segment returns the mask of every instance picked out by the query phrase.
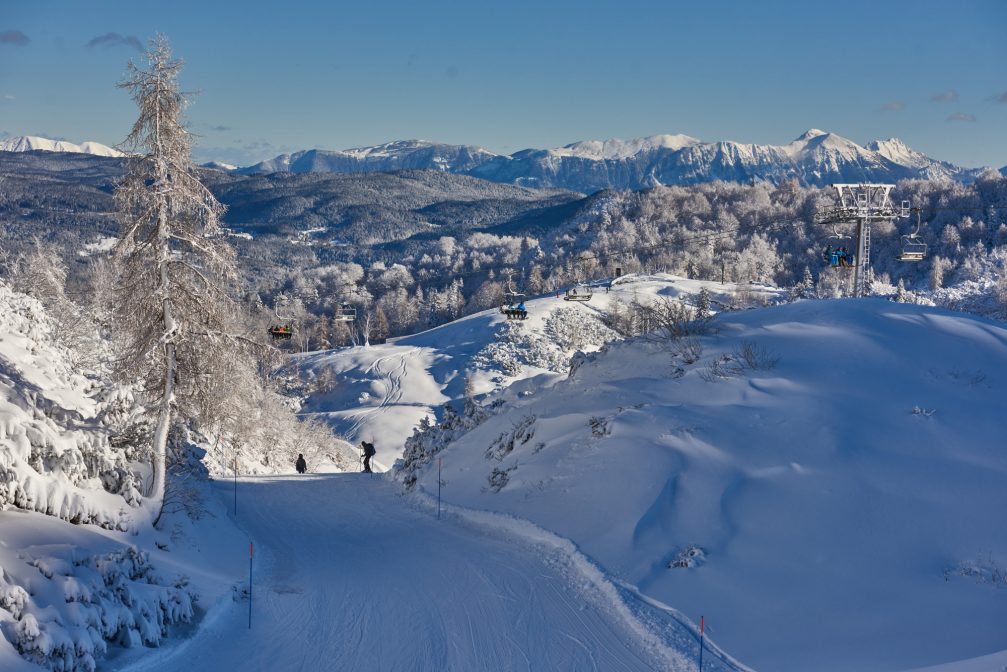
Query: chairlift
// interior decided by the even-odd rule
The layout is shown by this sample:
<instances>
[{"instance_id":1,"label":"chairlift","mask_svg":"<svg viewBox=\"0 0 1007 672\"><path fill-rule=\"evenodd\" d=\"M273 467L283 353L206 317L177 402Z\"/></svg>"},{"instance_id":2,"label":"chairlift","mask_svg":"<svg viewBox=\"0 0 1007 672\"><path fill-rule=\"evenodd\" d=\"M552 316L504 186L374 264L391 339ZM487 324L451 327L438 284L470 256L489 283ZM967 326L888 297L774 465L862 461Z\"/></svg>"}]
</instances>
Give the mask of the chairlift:
<instances>
[{"instance_id":1,"label":"chairlift","mask_svg":"<svg viewBox=\"0 0 1007 672\"><path fill-rule=\"evenodd\" d=\"M516 291L511 276L511 272L508 272L507 285L504 294L504 302L500 309L507 319L527 319L528 312L524 304L526 295Z\"/></svg>"},{"instance_id":2,"label":"chairlift","mask_svg":"<svg viewBox=\"0 0 1007 672\"><path fill-rule=\"evenodd\" d=\"M920 211L917 209L917 218L916 227L914 231L906 235L901 236L902 246L901 254L897 255L897 259L901 261L921 261L926 257L927 249L927 245L918 235L920 227Z\"/></svg>"},{"instance_id":3,"label":"chairlift","mask_svg":"<svg viewBox=\"0 0 1007 672\"><path fill-rule=\"evenodd\" d=\"M291 325L286 324L284 325L273 325L268 328L268 332L273 339L280 340L286 340L291 338L293 334L293 329Z\"/></svg>"},{"instance_id":4,"label":"chairlift","mask_svg":"<svg viewBox=\"0 0 1007 672\"><path fill-rule=\"evenodd\" d=\"M356 318L356 308L349 304L343 304L337 308L333 316L333 320L339 322L353 322Z\"/></svg>"},{"instance_id":5,"label":"chairlift","mask_svg":"<svg viewBox=\"0 0 1007 672\"><path fill-rule=\"evenodd\" d=\"M589 285L583 284L577 284L577 285L567 290L564 297L564 300L571 301L589 301L593 295L593 290Z\"/></svg>"},{"instance_id":6,"label":"chairlift","mask_svg":"<svg viewBox=\"0 0 1007 672\"><path fill-rule=\"evenodd\" d=\"M512 291L505 292L505 301L500 310L505 315L507 319L527 319L528 312L525 306L525 295Z\"/></svg>"},{"instance_id":7,"label":"chairlift","mask_svg":"<svg viewBox=\"0 0 1007 672\"><path fill-rule=\"evenodd\" d=\"M293 337L292 316L284 316L279 313L280 304L286 304L287 300L285 295L281 294L276 297L273 309L279 323L272 325L268 328L269 335L275 340L287 340Z\"/></svg>"}]
</instances>

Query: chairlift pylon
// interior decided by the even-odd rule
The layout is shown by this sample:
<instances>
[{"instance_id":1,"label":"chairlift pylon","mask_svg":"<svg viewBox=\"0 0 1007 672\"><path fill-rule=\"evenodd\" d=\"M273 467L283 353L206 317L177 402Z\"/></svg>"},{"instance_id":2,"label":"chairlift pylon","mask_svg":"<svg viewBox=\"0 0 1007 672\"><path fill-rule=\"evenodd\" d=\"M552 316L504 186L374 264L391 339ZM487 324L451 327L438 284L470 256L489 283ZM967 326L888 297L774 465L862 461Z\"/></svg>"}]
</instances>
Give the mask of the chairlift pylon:
<instances>
[{"instance_id":1,"label":"chairlift pylon","mask_svg":"<svg viewBox=\"0 0 1007 672\"><path fill-rule=\"evenodd\" d=\"M901 261L921 261L926 257L927 251L927 244L918 236L921 225L921 217L920 210L916 208L917 220L914 232L901 236L902 245L902 249L896 258Z\"/></svg>"}]
</instances>

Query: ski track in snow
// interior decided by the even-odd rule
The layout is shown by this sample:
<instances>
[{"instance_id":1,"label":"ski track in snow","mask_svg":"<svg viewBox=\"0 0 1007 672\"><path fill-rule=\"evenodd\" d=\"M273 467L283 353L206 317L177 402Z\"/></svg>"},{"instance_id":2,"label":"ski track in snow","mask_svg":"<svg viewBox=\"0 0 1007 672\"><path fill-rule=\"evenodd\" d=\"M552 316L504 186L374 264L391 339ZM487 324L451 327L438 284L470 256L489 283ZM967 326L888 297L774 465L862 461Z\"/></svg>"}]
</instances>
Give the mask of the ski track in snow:
<instances>
[{"instance_id":1,"label":"ski track in snow","mask_svg":"<svg viewBox=\"0 0 1007 672\"><path fill-rule=\"evenodd\" d=\"M320 477L271 477L239 481L238 521L256 544L251 630L247 626L247 602L226 602L212 609L193 637L125 666L127 672L186 669L435 671L526 670L614 671L694 669L693 648L685 658L678 651L681 641L641 630L642 618L631 622L563 554L454 513L439 521L426 509L399 495L398 485L382 478L345 474ZM707 656L706 671L727 669L713 656ZM666 618L648 628L668 631L673 626ZM220 496L228 496L228 484L219 484Z\"/></svg>"}]
</instances>

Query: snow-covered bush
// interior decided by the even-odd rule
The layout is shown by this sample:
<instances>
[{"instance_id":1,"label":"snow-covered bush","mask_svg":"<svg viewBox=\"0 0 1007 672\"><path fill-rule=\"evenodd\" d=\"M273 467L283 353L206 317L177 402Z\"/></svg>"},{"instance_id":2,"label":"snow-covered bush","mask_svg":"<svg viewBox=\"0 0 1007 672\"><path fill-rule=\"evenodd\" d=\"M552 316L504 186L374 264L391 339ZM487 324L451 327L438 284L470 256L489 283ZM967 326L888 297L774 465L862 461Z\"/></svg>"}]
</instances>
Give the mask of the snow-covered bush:
<instances>
[{"instance_id":1,"label":"snow-covered bush","mask_svg":"<svg viewBox=\"0 0 1007 672\"><path fill-rule=\"evenodd\" d=\"M545 334L551 338L558 348L565 351L578 350L584 350L592 346L596 347L608 342L620 338L618 334L607 326L595 315L573 307L562 307L553 311L546 320L544 326Z\"/></svg>"},{"instance_id":2,"label":"snow-covered bush","mask_svg":"<svg viewBox=\"0 0 1007 672\"><path fill-rule=\"evenodd\" d=\"M22 575L23 583L47 584L31 596L7 571L0 572L0 608L8 612L9 616L0 615L3 634L25 658L45 668L62 672L94 672L98 660L106 654L109 644L127 647L159 645L171 625L190 622L193 617L193 596L181 578L168 585L154 572L146 553L133 547L74 559L71 551L44 557L25 557L27 566L36 570L42 576L34 580Z\"/></svg>"},{"instance_id":3,"label":"snow-covered bush","mask_svg":"<svg viewBox=\"0 0 1007 672\"><path fill-rule=\"evenodd\" d=\"M559 372L566 372L568 368L569 358L551 339L530 329L518 322L509 322L500 327L495 336L495 340L482 349L472 360L475 365L484 368L501 370L508 376L520 375L524 367L534 367Z\"/></svg>"},{"instance_id":4,"label":"snow-covered bush","mask_svg":"<svg viewBox=\"0 0 1007 672\"><path fill-rule=\"evenodd\" d=\"M392 471L395 477L401 480L407 489L412 488L415 484L420 470L432 461L433 457L444 449L451 442L467 433L490 417L489 412L478 404L473 398L467 395L464 415L459 415L451 405L445 405L443 418L440 423L432 423L428 417L423 418L411 437L406 440L402 458L396 461Z\"/></svg>"},{"instance_id":5,"label":"snow-covered bush","mask_svg":"<svg viewBox=\"0 0 1007 672\"><path fill-rule=\"evenodd\" d=\"M124 529L128 524L127 510L140 504L140 483L132 462L140 455L132 438L117 436L118 418L130 416L133 411L128 392L103 386L101 382L75 371L68 349L57 341L55 323L36 299L20 294L0 282L0 314L5 315L0 336L0 504L52 515L74 523L94 523L105 527Z\"/></svg>"}]
</instances>

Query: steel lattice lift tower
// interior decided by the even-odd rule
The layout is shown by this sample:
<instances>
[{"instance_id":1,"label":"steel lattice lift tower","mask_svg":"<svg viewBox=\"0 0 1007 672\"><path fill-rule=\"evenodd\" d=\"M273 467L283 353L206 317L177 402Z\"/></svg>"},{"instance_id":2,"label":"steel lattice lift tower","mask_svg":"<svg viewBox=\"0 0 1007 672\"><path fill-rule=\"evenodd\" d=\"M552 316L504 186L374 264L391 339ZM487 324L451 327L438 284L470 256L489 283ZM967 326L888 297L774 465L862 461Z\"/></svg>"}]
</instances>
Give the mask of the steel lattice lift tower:
<instances>
[{"instance_id":1,"label":"steel lattice lift tower","mask_svg":"<svg viewBox=\"0 0 1007 672\"><path fill-rule=\"evenodd\" d=\"M896 185L890 184L835 184L831 185L837 192L838 206L820 212L816 218L819 223L835 225L849 223L856 223L857 252L854 263L853 296L864 296L870 281L870 264L871 226L873 222L891 220L910 216L910 201L902 201L899 207L894 206L891 200L891 193Z\"/></svg>"}]
</instances>

